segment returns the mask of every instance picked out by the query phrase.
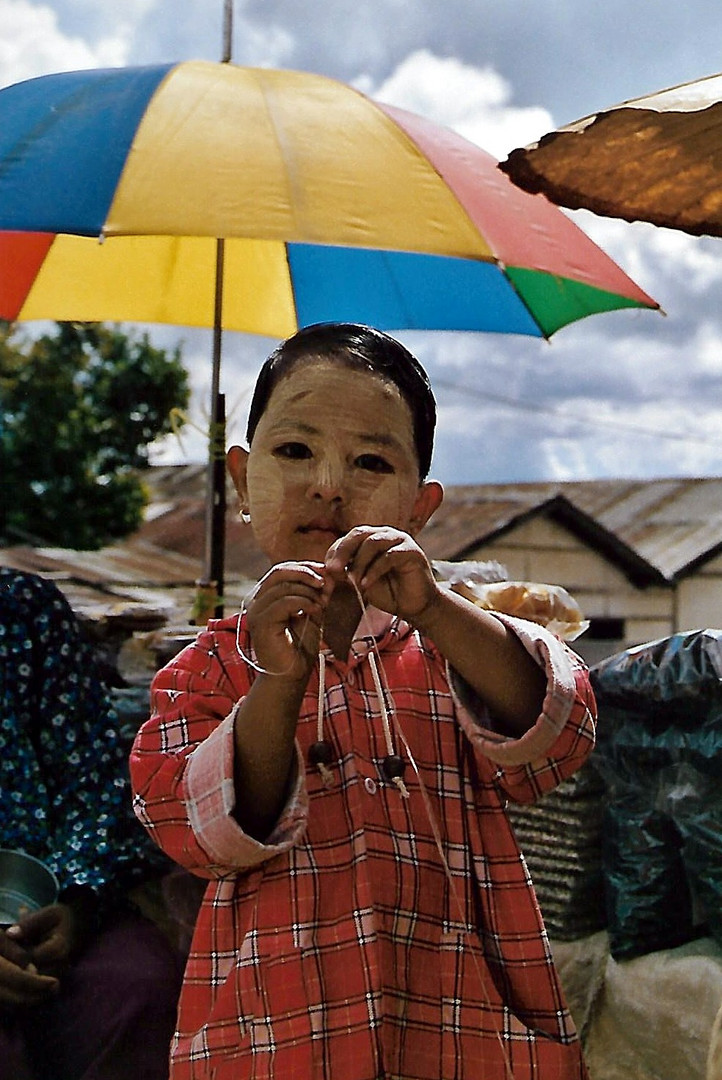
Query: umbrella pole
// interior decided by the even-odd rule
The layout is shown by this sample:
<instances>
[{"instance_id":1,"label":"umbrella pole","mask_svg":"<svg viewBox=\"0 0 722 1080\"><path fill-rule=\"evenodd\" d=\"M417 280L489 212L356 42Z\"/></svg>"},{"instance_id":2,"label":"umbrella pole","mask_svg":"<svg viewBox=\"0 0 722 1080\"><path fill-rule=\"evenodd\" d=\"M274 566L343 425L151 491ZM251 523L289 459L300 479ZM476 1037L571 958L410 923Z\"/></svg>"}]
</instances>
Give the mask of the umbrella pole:
<instances>
[{"instance_id":1,"label":"umbrella pole","mask_svg":"<svg viewBox=\"0 0 722 1080\"><path fill-rule=\"evenodd\" d=\"M216 240L216 270L211 388L205 523L205 546L203 576L197 583L198 588L193 621L202 624L210 617L220 618L223 614L226 500L225 445L225 396L220 393L220 368L221 364L224 255L224 240Z\"/></svg>"},{"instance_id":2,"label":"umbrella pole","mask_svg":"<svg viewBox=\"0 0 722 1080\"><path fill-rule=\"evenodd\" d=\"M205 519L205 539L203 576L198 581L193 620L197 624L204 624L209 617L221 618L223 613L226 499L225 450L225 396L220 393L220 373L222 346L222 319L224 256L224 240L220 237L216 242L216 266L211 386ZM221 62L230 63L232 52L233 0L224 0Z\"/></svg>"},{"instance_id":3,"label":"umbrella pole","mask_svg":"<svg viewBox=\"0 0 722 1080\"><path fill-rule=\"evenodd\" d=\"M233 12L233 0L224 0L222 48L221 62L226 63L230 62L232 54L232 34Z\"/></svg>"}]
</instances>

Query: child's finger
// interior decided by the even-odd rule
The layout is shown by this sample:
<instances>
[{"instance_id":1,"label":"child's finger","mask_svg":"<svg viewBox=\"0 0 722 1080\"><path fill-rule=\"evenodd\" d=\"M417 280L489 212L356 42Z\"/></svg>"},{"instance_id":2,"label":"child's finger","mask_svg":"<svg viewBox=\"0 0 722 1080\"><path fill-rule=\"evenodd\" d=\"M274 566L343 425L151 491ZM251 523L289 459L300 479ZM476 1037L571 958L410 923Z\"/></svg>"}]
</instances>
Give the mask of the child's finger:
<instances>
[{"instance_id":1,"label":"child's finger","mask_svg":"<svg viewBox=\"0 0 722 1080\"><path fill-rule=\"evenodd\" d=\"M251 617L261 612L272 604L286 597L299 596L309 599L314 602L324 602L327 591L327 574L318 571L323 569L322 565L287 564L266 574L245 601L244 606Z\"/></svg>"},{"instance_id":2,"label":"child's finger","mask_svg":"<svg viewBox=\"0 0 722 1080\"><path fill-rule=\"evenodd\" d=\"M284 563L273 567L258 583L247 599L247 605L266 591L296 582L321 591L326 584L326 576L324 564L318 563Z\"/></svg>"},{"instance_id":3,"label":"child's finger","mask_svg":"<svg viewBox=\"0 0 722 1080\"><path fill-rule=\"evenodd\" d=\"M370 530L369 526L361 526L353 529L333 543L326 554L325 569L336 576L344 576L347 569L352 562L360 545Z\"/></svg>"},{"instance_id":4,"label":"child's finger","mask_svg":"<svg viewBox=\"0 0 722 1080\"><path fill-rule=\"evenodd\" d=\"M320 595L305 593L300 589L290 593L283 593L266 596L248 611L250 629L253 635L255 628L266 625L286 625L290 619L312 618L316 623L322 621L327 602Z\"/></svg>"},{"instance_id":5,"label":"child's finger","mask_svg":"<svg viewBox=\"0 0 722 1080\"><path fill-rule=\"evenodd\" d=\"M364 538L357 551L348 572L361 588L383 575L393 572L394 566L390 559L400 554L404 555L417 550L415 543L406 534L393 530L380 530Z\"/></svg>"},{"instance_id":6,"label":"child's finger","mask_svg":"<svg viewBox=\"0 0 722 1080\"><path fill-rule=\"evenodd\" d=\"M256 598L247 608L251 624L256 623L268 615L273 619L280 620L295 615L316 615L324 611L326 603L326 598L321 592L312 590L295 583L291 591L284 587L270 589Z\"/></svg>"},{"instance_id":7,"label":"child's finger","mask_svg":"<svg viewBox=\"0 0 722 1080\"><path fill-rule=\"evenodd\" d=\"M416 568L417 561L410 552L396 549L392 549L379 553L366 567L359 582L360 589L365 593L369 593L378 585L382 583L387 585L394 596L398 590L397 582L407 574L412 574Z\"/></svg>"},{"instance_id":8,"label":"child's finger","mask_svg":"<svg viewBox=\"0 0 722 1080\"><path fill-rule=\"evenodd\" d=\"M351 530L332 545L327 552L325 566L328 572L338 579L342 579L353 570L355 578L358 578L359 565L359 557L362 549L369 539L391 531L382 529L377 526L358 526Z\"/></svg>"}]
</instances>

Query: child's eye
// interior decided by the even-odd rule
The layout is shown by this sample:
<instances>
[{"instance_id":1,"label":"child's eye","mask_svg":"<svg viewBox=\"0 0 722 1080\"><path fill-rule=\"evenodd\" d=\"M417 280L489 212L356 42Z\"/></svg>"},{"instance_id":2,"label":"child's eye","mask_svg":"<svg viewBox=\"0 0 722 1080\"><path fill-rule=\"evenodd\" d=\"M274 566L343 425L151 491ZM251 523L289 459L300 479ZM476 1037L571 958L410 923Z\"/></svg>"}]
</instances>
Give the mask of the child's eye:
<instances>
[{"instance_id":1,"label":"child's eye","mask_svg":"<svg viewBox=\"0 0 722 1080\"><path fill-rule=\"evenodd\" d=\"M376 454L369 453L360 455L355 460L356 466L364 470L377 473L393 473L395 468L384 458Z\"/></svg>"},{"instance_id":2,"label":"child's eye","mask_svg":"<svg viewBox=\"0 0 722 1080\"><path fill-rule=\"evenodd\" d=\"M281 444L275 448L273 452L275 456L278 456L293 460L300 460L312 457L311 449L305 443L290 441Z\"/></svg>"}]
</instances>

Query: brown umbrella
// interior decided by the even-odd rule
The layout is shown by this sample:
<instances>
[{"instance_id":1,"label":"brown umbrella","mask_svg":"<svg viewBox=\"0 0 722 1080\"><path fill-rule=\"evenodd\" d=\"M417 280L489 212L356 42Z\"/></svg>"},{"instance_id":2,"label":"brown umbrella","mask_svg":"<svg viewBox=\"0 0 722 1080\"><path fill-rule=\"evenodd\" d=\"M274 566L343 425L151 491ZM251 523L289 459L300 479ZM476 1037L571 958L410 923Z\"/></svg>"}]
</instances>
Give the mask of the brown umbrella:
<instances>
[{"instance_id":1,"label":"brown umbrella","mask_svg":"<svg viewBox=\"0 0 722 1080\"><path fill-rule=\"evenodd\" d=\"M604 216L645 221L697 235L722 236L722 73L615 105L549 133L536 144L514 150L499 167L519 186L531 193L544 193L553 203L573 209L587 209Z\"/></svg>"}]
</instances>

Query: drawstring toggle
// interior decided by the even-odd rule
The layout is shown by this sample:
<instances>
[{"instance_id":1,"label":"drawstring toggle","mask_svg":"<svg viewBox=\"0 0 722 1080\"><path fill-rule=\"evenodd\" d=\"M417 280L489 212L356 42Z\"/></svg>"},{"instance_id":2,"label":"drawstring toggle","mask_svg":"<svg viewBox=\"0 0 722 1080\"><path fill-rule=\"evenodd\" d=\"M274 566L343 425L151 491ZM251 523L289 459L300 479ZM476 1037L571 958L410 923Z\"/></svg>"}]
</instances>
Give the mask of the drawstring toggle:
<instances>
[{"instance_id":1,"label":"drawstring toggle","mask_svg":"<svg viewBox=\"0 0 722 1080\"><path fill-rule=\"evenodd\" d=\"M397 778L402 778L406 767L406 762L402 757L396 754L392 754L386 756L381 763L381 771L384 777L387 781L392 782Z\"/></svg>"}]
</instances>

